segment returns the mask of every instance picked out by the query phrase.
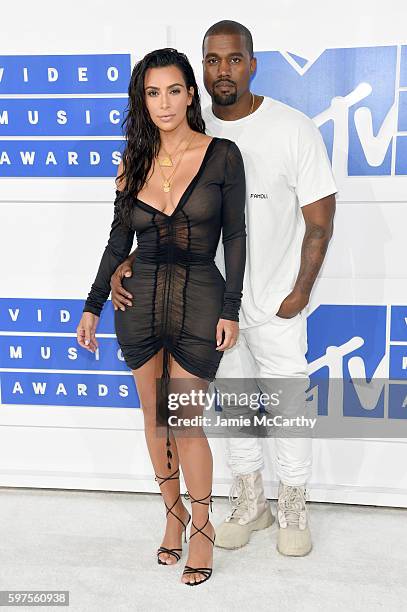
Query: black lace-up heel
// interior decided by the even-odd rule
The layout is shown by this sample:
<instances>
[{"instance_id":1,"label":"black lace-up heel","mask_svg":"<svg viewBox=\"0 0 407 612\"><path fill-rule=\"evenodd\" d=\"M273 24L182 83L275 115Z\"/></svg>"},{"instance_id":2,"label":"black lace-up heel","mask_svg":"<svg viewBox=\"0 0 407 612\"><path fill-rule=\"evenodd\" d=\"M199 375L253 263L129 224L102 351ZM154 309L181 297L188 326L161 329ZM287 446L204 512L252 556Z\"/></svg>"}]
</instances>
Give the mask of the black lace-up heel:
<instances>
[{"instance_id":1,"label":"black lace-up heel","mask_svg":"<svg viewBox=\"0 0 407 612\"><path fill-rule=\"evenodd\" d=\"M186 565L183 572L183 575L187 575L195 573L201 573L205 578L197 582L189 582L183 583L191 586L195 586L201 584L205 582L211 577L213 569L211 568L196 568ZM197 527L193 520L191 524L191 530L193 526L196 531L190 535L190 539L199 533L206 538L214 545L216 537L216 534L213 539L205 533L203 531L206 526L209 522L209 511L208 516L206 521L201 528ZM184 497L191 500L191 504L194 503L198 503L209 506L212 513L212 501L211 493L203 498L199 499L193 498L187 490ZM209 497L209 501L207 502L204 501Z\"/></svg>"},{"instance_id":2,"label":"black lace-up heel","mask_svg":"<svg viewBox=\"0 0 407 612\"><path fill-rule=\"evenodd\" d=\"M169 507L166 502L163 496L164 503L166 508L166 518L170 514L176 518L183 526L184 535L184 539L185 543L187 542L186 533L186 529L191 519L191 515L188 512L188 519L185 524L180 517L173 511L173 509L182 495L178 494L178 496L172 505ZM158 564L165 565L175 565L167 563L161 560L159 555L162 553L166 553L171 555L175 558L177 563L180 560L182 552L182 548L175 548L171 549L161 546L157 549L157 556ZM179 479L179 469L178 469L169 476L165 477L162 477L155 474L155 479L158 483L160 487L166 482L170 480L175 480Z\"/></svg>"}]
</instances>

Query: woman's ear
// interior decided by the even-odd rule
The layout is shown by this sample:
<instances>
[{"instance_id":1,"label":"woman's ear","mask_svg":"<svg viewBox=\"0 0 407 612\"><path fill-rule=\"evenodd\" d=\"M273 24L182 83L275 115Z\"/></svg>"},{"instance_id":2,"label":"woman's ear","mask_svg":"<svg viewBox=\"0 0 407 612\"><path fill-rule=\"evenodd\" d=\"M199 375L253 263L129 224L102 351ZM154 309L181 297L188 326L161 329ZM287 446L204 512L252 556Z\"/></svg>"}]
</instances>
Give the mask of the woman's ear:
<instances>
[{"instance_id":1,"label":"woman's ear","mask_svg":"<svg viewBox=\"0 0 407 612\"><path fill-rule=\"evenodd\" d=\"M188 101L187 103L189 107L192 103L192 102L194 95L194 89L192 85L189 89L188 94Z\"/></svg>"}]
</instances>

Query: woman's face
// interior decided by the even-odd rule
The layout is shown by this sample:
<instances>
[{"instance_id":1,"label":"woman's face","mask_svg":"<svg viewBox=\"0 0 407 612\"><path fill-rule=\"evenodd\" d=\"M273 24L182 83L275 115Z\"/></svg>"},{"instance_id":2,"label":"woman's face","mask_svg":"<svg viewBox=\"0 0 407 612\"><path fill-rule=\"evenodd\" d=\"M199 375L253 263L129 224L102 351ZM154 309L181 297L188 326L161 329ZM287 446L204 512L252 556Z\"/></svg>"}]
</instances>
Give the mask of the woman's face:
<instances>
[{"instance_id":1,"label":"woman's face","mask_svg":"<svg viewBox=\"0 0 407 612\"><path fill-rule=\"evenodd\" d=\"M166 67L150 68L146 71L144 83L145 97L145 102L151 118L154 123L160 130L169 132L175 129L185 120L187 108L191 103L193 98L193 86L188 92L182 71L176 66L168 66Z\"/></svg>"}]
</instances>

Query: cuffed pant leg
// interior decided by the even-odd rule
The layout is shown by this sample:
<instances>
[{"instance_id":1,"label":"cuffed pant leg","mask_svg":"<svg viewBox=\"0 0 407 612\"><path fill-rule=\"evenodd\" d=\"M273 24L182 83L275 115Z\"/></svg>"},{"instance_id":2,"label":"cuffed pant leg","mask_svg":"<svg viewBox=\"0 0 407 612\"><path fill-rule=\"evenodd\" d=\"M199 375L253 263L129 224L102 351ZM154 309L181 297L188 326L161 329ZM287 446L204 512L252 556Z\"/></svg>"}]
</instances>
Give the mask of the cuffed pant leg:
<instances>
[{"instance_id":1,"label":"cuffed pant leg","mask_svg":"<svg viewBox=\"0 0 407 612\"><path fill-rule=\"evenodd\" d=\"M252 355L255 356L257 383L263 392L269 392L267 379L280 380L282 387L287 386L293 391L293 397L297 397L295 406L288 402L282 409L283 416L293 416L304 412L305 392L309 384L308 373L308 366L305 356L307 349L306 316L300 312L296 317L289 319L283 319L275 316L268 322L263 325L246 330L246 340ZM292 485L303 485L311 477L312 463L312 441L311 434L307 437L279 437L274 437L276 454L276 470L278 478L285 484Z\"/></svg>"},{"instance_id":2,"label":"cuffed pant leg","mask_svg":"<svg viewBox=\"0 0 407 612\"><path fill-rule=\"evenodd\" d=\"M248 394L253 393L258 393L259 389L254 379L255 369L255 364L245 338L245 332L241 330L236 345L231 349L227 350L222 358L214 383L217 390L221 393L243 392ZM247 474L264 468L263 448L262 441L255 437L236 437L232 434L227 439L227 463L234 476ZM223 407L224 416L229 417L240 415L252 416L252 412L250 408L245 409L241 406L228 405ZM237 379L229 381L227 379Z\"/></svg>"}]
</instances>

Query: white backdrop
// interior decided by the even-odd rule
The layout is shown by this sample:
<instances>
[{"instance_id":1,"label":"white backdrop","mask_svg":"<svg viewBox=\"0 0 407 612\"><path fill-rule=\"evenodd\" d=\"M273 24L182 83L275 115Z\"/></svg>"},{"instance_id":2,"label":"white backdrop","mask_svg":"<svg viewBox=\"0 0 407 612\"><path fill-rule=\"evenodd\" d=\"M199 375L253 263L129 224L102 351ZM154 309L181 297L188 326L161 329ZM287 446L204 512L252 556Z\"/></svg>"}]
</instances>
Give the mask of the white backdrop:
<instances>
[{"instance_id":1,"label":"white backdrop","mask_svg":"<svg viewBox=\"0 0 407 612\"><path fill-rule=\"evenodd\" d=\"M205 2L201 15L190 2L180 1L171 7L159 0L154 5L154 16L143 4L124 0L117 6L109 2L85 0L56 14L55 3L45 0L40 3L20 2L3 6L0 24L1 55L131 53L132 63L151 49L171 45L188 54L201 85L200 43L204 32L214 22L227 18L243 22L254 34L255 52L270 51L290 52L304 58L317 58L325 49L407 44L405 26L407 11L402 1L386 5L375 0L354 2L346 0L328 7L320 0L312 2L312 12L304 3L278 0L272 4L256 2L238 8L235 2ZM0 224L1 298L85 299L106 242L111 220L114 183L112 178L0 178ZM139 409L90 406L0 404L0 486L22 486L140 491L157 491L142 431L142 416ZM386 306L384 355L378 367L388 362L390 349L390 305L407 305L404 229L407 225L407 207L402 195L407 189L405 176L351 177L341 175L341 154L347 153L338 144L339 160L334 166L340 189L334 238L312 298L310 313L316 312L320 304L335 307ZM309 495L313 500L407 506L406 446L405 439L314 441L314 466ZM225 463L223 442L212 443L215 458L214 494L227 494L231 477ZM267 467L264 477L269 496L276 496L272 443L266 443ZM11 368L1 368L0 380L4 389L4 373ZM0 331L2 339L13 332ZM209 100L201 87L204 104ZM3 300L0 308L7 309L7 300ZM20 332L31 337L36 332Z\"/></svg>"}]
</instances>

